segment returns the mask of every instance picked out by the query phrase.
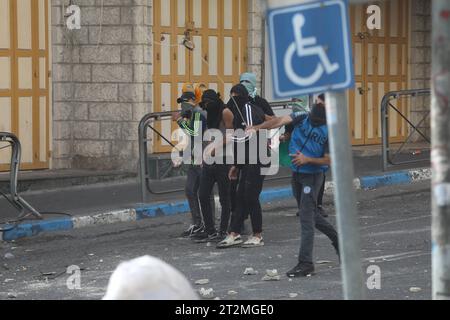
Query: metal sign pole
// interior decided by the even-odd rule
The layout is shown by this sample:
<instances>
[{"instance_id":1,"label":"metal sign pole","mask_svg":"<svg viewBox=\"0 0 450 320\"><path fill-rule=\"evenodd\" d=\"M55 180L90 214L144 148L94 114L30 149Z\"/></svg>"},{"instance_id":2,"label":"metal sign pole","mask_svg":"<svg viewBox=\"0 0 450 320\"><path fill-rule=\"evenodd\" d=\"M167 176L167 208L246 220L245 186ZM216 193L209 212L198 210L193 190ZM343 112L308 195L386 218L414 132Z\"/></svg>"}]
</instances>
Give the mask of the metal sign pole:
<instances>
[{"instance_id":1,"label":"metal sign pole","mask_svg":"<svg viewBox=\"0 0 450 320\"><path fill-rule=\"evenodd\" d=\"M450 151L450 108L449 104L450 94L450 2L446 0L434 0L432 4L432 93L431 113L432 145L431 161L433 171L432 184L432 296L434 300L450 300L450 163L449 159Z\"/></svg>"},{"instance_id":2,"label":"metal sign pole","mask_svg":"<svg viewBox=\"0 0 450 320\"><path fill-rule=\"evenodd\" d=\"M354 184L353 186L354 171L352 153L350 143L348 124L348 107L346 93L343 92L326 93L327 120L329 133L330 150L332 162L332 172L334 184L334 192L341 260L344 295L344 299L365 299L365 294L361 258L360 238Z\"/></svg>"},{"instance_id":3,"label":"metal sign pole","mask_svg":"<svg viewBox=\"0 0 450 320\"><path fill-rule=\"evenodd\" d=\"M344 296L345 299L365 299L365 292L361 260L360 239L355 192L353 184L354 175L352 153L350 143L348 123L348 105L345 91L343 91L344 85L338 93L327 93L326 101L327 109L327 118L331 151L333 180L335 185L335 201L341 258ZM286 64L287 53L291 49L287 49L284 58L284 65L280 64L277 69L283 71L293 84L303 87L313 87L312 82L304 81L302 77L297 75L293 76L292 65ZM311 1L287 0L267 0L270 9L305 3ZM272 30L273 48L284 47L284 42L275 36L274 30ZM348 70L343 67L349 63L345 55L347 51L344 50L344 58L341 62L340 72L347 72L346 77L351 77ZM286 86L281 87L278 82L278 93L286 95L293 90ZM288 11L272 11L269 15L269 20L274 21L277 14L281 16ZM300 27L305 23L305 14L299 14L298 23ZM344 33L342 46L348 46L346 39L346 27L342 27L342 32ZM272 49L273 63L279 63L275 53ZM312 2L309 11L316 7L316 3ZM327 84L322 83L321 85L331 87L337 83ZM334 72L331 67L327 73ZM340 59L337 55L333 61ZM295 41L301 40L301 35ZM288 48L292 48L291 44Z\"/></svg>"}]
</instances>

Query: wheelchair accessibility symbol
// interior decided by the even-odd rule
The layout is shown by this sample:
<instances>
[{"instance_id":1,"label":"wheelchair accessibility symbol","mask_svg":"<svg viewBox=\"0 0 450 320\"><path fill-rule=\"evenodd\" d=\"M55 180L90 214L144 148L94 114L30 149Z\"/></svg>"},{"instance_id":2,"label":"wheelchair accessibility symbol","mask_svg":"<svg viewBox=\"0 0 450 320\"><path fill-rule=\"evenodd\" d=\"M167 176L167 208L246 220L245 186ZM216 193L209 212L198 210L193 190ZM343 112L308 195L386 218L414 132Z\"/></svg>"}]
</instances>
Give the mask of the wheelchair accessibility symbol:
<instances>
[{"instance_id":1,"label":"wheelchair accessibility symbol","mask_svg":"<svg viewBox=\"0 0 450 320\"><path fill-rule=\"evenodd\" d=\"M305 23L305 18L303 14L295 14L292 20L293 30L294 28L295 41L289 46L284 58L284 68L289 79L294 83L300 86L308 86L317 82L322 76L324 72L331 74L339 69L339 63L331 63L323 47L317 45L317 39L314 37L303 37L302 30ZM295 72L292 66L292 62L295 53L298 58L317 55L320 60L314 72L309 77L302 77Z\"/></svg>"},{"instance_id":2,"label":"wheelchair accessibility symbol","mask_svg":"<svg viewBox=\"0 0 450 320\"><path fill-rule=\"evenodd\" d=\"M270 61L272 68L273 92L277 98L288 98L302 95L334 90L343 90L354 86L354 79L348 15L348 2L344 0L318 0L298 5L273 9L268 12L268 22L270 46Z\"/></svg>"}]
</instances>

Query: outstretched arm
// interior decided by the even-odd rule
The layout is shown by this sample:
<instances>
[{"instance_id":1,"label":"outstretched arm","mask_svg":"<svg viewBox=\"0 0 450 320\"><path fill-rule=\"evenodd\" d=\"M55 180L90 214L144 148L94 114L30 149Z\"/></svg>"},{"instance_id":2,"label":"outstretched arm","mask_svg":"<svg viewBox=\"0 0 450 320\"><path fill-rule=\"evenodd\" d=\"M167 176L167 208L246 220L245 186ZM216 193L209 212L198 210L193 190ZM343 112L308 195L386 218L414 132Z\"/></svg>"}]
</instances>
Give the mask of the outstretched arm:
<instances>
[{"instance_id":1,"label":"outstretched arm","mask_svg":"<svg viewBox=\"0 0 450 320\"><path fill-rule=\"evenodd\" d=\"M290 124L293 120L291 116L287 115L288 116L276 117L252 128L248 128L251 129L257 130L264 129L268 129L266 130L272 129L279 128L285 125Z\"/></svg>"}]
</instances>

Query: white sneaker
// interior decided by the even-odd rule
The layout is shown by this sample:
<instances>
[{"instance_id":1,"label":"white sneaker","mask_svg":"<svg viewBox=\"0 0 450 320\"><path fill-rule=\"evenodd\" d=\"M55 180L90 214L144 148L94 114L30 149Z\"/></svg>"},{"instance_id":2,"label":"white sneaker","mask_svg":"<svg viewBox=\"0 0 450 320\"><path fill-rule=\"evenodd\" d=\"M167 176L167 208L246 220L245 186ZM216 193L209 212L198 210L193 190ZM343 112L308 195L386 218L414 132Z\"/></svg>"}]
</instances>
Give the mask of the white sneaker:
<instances>
[{"instance_id":1,"label":"white sneaker","mask_svg":"<svg viewBox=\"0 0 450 320\"><path fill-rule=\"evenodd\" d=\"M225 248L235 246L243 243L243 241L240 235L234 236L230 234L226 236L226 238L217 244L217 248Z\"/></svg>"},{"instance_id":2,"label":"white sneaker","mask_svg":"<svg viewBox=\"0 0 450 320\"><path fill-rule=\"evenodd\" d=\"M248 238L248 240L243 243L242 247L247 248L264 246L264 242L262 237L260 238L259 238L255 236L252 236Z\"/></svg>"}]
</instances>

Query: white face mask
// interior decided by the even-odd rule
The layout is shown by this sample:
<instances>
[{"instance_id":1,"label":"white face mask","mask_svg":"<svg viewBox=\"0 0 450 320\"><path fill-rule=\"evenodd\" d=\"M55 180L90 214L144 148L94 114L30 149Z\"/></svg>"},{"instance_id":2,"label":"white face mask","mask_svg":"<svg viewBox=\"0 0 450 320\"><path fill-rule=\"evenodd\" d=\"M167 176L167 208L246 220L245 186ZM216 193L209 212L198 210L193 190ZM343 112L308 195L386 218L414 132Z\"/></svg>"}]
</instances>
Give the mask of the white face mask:
<instances>
[{"instance_id":1,"label":"white face mask","mask_svg":"<svg viewBox=\"0 0 450 320\"><path fill-rule=\"evenodd\" d=\"M250 97L254 98L255 97L257 92L257 88L251 83L247 81L242 81L241 84L246 88L248 92Z\"/></svg>"}]
</instances>

